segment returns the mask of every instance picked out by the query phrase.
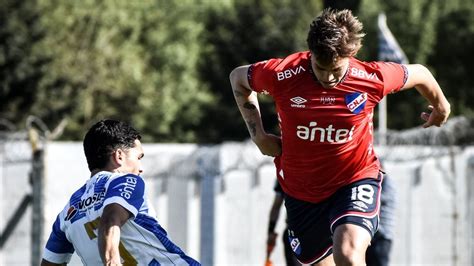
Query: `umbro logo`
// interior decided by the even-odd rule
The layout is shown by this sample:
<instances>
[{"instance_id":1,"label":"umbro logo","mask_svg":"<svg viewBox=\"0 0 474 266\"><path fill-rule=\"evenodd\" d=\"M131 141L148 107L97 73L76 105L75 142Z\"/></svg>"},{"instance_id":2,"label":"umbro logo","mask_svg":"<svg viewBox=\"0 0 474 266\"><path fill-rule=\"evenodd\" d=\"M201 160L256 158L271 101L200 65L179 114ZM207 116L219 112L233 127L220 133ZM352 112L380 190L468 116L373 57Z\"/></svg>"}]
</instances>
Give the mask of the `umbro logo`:
<instances>
[{"instance_id":1,"label":"umbro logo","mask_svg":"<svg viewBox=\"0 0 474 266\"><path fill-rule=\"evenodd\" d=\"M303 108L306 106L302 104L308 101L307 100L299 96L295 97L294 97L289 100L295 104L291 104L292 107Z\"/></svg>"}]
</instances>

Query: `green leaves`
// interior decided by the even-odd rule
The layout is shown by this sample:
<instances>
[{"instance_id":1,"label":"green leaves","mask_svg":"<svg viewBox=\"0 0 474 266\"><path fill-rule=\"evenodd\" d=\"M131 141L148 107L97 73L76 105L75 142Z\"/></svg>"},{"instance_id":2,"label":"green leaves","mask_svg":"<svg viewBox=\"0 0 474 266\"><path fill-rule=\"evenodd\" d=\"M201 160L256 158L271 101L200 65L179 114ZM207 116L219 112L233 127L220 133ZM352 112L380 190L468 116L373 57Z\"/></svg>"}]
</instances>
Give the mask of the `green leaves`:
<instances>
[{"instance_id":1,"label":"green leaves","mask_svg":"<svg viewBox=\"0 0 474 266\"><path fill-rule=\"evenodd\" d=\"M15 123L18 127L18 121L24 121L35 97L35 90L39 83L44 73L44 67L48 62L48 58L40 54L35 54L34 49L34 45L40 41L45 33L41 27L38 27L38 13L36 9L36 5L31 1L22 1L6 0L0 2L0 117L7 119Z\"/></svg>"},{"instance_id":2,"label":"green leaves","mask_svg":"<svg viewBox=\"0 0 474 266\"><path fill-rule=\"evenodd\" d=\"M0 2L0 116L13 122L21 129L27 116L32 114L43 119L50 128L54 128L64 117L69 121L62 139L81 140L84 132L93 122L106 117L130 121L142 131L145 141L162 142L216 142L247 139L248 134L235 104L228 78L230 71L237 66L275 57L281 57L296 51L306 50L306 36L309 24L322 9L323 1L249 0L115 1L5 0ZM378 11L385 10L388 24L400 44L412 62L427 64L435 74L452 103L454 114L474 114L473 92L474 74L469 66L472 59L474 24L474 3L459 0L445 1L437 0L389 1L370 0L360 2L357 14L364 24L367 34L359 58L366 60L377 60L376 19ZM404 128L418 126L417 114L424 108L424 101L411 92L389 97L389 128ZM276 115L270 98L262 96L260 103L265 126L269 131L278 132ZM404 104L415 108L413 117L398 115L406 109ZM358 3L360 1L338 1L339 5Z\"/></svg>"},{"instance_id":3,"label":"green leaves","mask_svg":"<svg viewBox=\"0 0 474 266\"><path fill-rule=\"evenodd\" d=\"M282 0L278 1L270 0L240 0L234 2L232 6L210 11L206 17L206 29L204 36L207 46L199 68L202 80L208 82L211 91L216 95L218 102L214 105L204 110L206 115L201 126L196 129L200 139L207 142L218 142L228 140L241 140L249 137L246 127L235 104L228 76L233 68L241 65L248 64L274 57L281 57L297 51L306 49L306 35L310 20L323 9L318 1L296 1ZM264 124L269 132L279 132L275 110L269 97L261 97L260 106Z\"/></svg>"},{"instance_id":4,"label":"green leaves","mask_svg":"<svg viewBox=\"0 0 474 266\"><path fill-rule=\"evenodd\" d=\"M48 73L43 79L38 92L38 100L33 111L37 112L52 125L62 117L69 117L70 123L66 130L66 138L81 138L80 134L93 122L101 118L110 117L131 121L143 131L145 141L195 141L192 134L182 134L184 128L199 122L200 116L187 114L188 110L194 112L212 99L205 86L197 77L196 66L201 49L199 38L203 28L197 20L192 1L187 6L169 1L41 1L42 25L49 31L41 45L42 49L52 60Z\"/></svg>"}]
</instances>

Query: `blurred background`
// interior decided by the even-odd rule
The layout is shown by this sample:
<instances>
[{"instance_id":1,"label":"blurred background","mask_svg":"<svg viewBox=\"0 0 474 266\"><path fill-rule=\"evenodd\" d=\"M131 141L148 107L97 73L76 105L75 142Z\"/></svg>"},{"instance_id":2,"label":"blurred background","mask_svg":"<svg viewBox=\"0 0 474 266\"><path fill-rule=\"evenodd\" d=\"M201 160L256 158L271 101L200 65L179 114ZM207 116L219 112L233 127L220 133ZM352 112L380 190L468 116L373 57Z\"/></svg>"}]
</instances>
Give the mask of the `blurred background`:
<instances>
[{"instance_id":1,"label":"blurred background","mask_svg":"<svg viewBox=\"0 0 474 266\"><path fill-rule=\"evenodd\" d=\"M265 258L266 227L273 194L274 175L270 158L260 155L248 140L248 132L233 99L228 76L234 67L306 49L306 36L310 21L326 7L350 8L364 24L365 38L358 58L369 61L381 59L381 47L388 44L381 38L380 15L385 13L387 25L408 62L425 64L436 77L451 104L452 120L442 129L421 130L419 114L426 108L426 101L414 90L387 97L386 131L376 136L377 149L399 189L395 244L392 256L394 265L474 265L474 180L472 147L474 142L474 69L469 63L474 60L474 2L458 0L391 0L313 1L291 0L246 0L116 1L0 0L0 176L1 180L0 245L0 265L36 265L53 220L66 202L68 195L89 176L79 142L91 124L102 118L114 118L128 121L141 131L150 153L145 176L151 184L149 192L158 210L158 219L170 232L171 238L206 265L262 265ZM260 97L264 125L268 131L278 132L276 115L270 97ZM273 255L275 264L284 263L279 246ZM376 112L375 127L380 118Z\"/></svg>"},{"instance_id":2,"label":"blurred background","mask_svg":"<svg viewBox=\"0 0 474 266\"><path fill-rule=\"evenodd\" d=\"M351 8L364 24L367 35L358 57L364 60L378 60L377 17L380 12L386 12L388 25L410 61L427 65L436 76L452 105L453 116L459 115L474 116L474 70L469 63L474 60L474 2L461 0L361 1L220 0L146 1L105 1L1 0L0 5L0 75L1 93L0 116L19 129L24 126L28 114L37 116L50 128L54 128L64 119L68 121L60 140L81 140L84 131L96 120L106 117L115 117L130 121L144 133L146 142L179 142L218 143L229 140L245 140L249 135L234 103L228 79L229 72L237 66L287 54L306 49L306 36L310 21L326 6L331 4ZM388 97L389 129L400 129L419 126L419 111L424 110L426 103L415 91ZM276 127L272 102L262 98L264 119L269 128Z\"/></svg>"}]
</instances>

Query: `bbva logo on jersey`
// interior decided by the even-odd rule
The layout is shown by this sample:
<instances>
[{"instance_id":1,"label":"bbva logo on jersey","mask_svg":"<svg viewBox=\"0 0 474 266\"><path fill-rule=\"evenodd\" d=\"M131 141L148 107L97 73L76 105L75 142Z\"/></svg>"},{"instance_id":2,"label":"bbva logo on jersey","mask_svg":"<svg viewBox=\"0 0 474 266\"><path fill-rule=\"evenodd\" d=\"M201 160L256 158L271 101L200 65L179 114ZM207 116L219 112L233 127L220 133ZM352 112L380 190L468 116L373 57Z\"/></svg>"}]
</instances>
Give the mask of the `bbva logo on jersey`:
<instances>
[{"instance_id":1,"label":"bbva logo on jersey","mask_svg":"<svg viewBox=\"0 0 474 266\"><path fill-rule=\"evenodd\" d=\"M366 79L375 80L379 80L376 74L374 73L369 73L363 70L352 67L350 71L351 76L353 76Z\"/></svg>"},{"instance_id":2,"label":"bbva logo on jersey","mask_svg":"<svg viewBox=\"0 0 474 266\"><path fill-rule=\"evenodd\" d=\"M306 71L306 69L302 66L298 66L294 68L287 69L281 72L277 72L277 77L278 81L279 81L290 78Z\"/></svg>"}]
</instances>

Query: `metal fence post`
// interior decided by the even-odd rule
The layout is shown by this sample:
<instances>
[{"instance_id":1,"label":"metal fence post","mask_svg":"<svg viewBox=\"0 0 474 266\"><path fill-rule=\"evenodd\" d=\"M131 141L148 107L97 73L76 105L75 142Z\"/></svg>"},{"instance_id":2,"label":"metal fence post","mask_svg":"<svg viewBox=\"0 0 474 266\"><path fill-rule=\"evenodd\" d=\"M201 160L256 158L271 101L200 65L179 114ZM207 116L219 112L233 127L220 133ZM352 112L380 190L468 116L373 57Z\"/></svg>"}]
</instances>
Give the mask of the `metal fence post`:
<instances>
[{"instance_id":1,"label":"metal fence post","mask_svg":"<svg viewBox=\"0 0 474 266\"><path fill-rule=\"evenodd\" d=\"M467 202L468 207L467 209L469 221L468 225L474 223L474 177L473 179L474 173L474 154L471 154L467 160L466 178L467 188L468 186L467 193L468 197ZM474 263L474 230L472 226L468 228L468 234L470 239L468 241L468 251L470 254L470 262L472 266Z\"/></svg>"},{"instance_id":2,"label":"metal fence post","mask_svg":"<svg viewBox=\"0 0 474 266\"><path fill-rule=\"evenodd\" d=\"M40 147L36 133L30 131L30 141L32 145L33 158L32 159L32 169L30 175L30 181L32 188L32 209L31 242L31 265L35 266L40 264L42 255L43 245L44 212L44 182L45 178L44 169L44 147Z\"/></svg>"},{"instance_id":3,"label":"metal fence post","mask_svg":"<svg viewBox=\"0 0 474 266\"><path fill-rule=\"evenodd\" d=\"M201 177L201 223L200 246L200 258L202 265L214 265L215 249L215 220L216 216L215 209L215 200L217 192L217 186L216 182L220 172L219 155L219 147L203 147L198 155L197 161L198 169L198 173Z\"/></svg>"}]
</instances>

